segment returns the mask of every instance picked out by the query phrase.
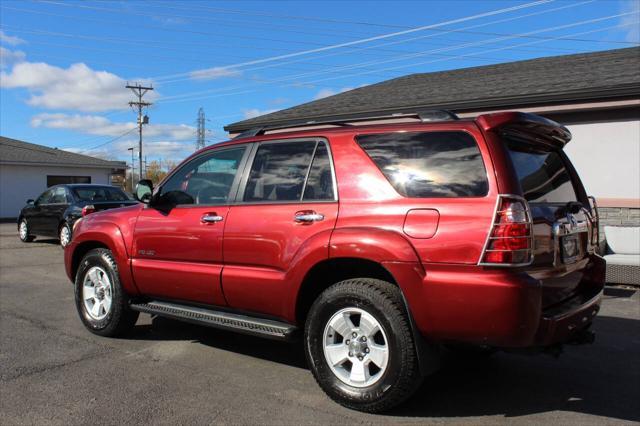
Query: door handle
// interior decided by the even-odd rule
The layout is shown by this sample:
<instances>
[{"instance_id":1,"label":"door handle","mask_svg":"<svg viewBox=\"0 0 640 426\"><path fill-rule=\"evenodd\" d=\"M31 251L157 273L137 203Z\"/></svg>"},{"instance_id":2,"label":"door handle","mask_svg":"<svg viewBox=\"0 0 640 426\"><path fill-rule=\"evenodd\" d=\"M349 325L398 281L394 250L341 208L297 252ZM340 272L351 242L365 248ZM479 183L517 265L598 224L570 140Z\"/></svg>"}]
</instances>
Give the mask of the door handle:
<instances>
[{"instance_id":1,"label":"door handle","mask_svg":"<svg viewBox=\"0 0 640 426\"><path fill-rule=\"evenodd\" d=\"M218 215L214 213L210 213L203 215L201 218L201 222L204 223L214 223L219 222L223 220L223 217Z\"/></svg>"},{"instance_id":2,"label":"door handle","mask_svg":"<svg viewBox=\"0 0 640 426\"><path fill-rule=\"evenodd\" d=\"M318 221L322 221L324 219L324 215L317 213L313 211L307 211L303 212L297 212L294 217L296 222L303 223L309 223Z\"/></svg>"}]
</instances>

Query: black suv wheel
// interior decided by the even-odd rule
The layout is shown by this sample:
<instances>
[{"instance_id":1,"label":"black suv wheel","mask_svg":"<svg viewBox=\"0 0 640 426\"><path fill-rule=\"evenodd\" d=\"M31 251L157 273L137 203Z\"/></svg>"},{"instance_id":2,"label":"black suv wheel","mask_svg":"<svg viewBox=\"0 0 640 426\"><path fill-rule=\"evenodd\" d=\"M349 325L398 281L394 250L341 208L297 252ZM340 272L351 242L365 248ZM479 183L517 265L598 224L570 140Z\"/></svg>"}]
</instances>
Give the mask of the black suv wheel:
<instances>
[{"instance_id":1,"label":"black suv wheel","mask_svg":"<svg viewBox=\"0 0 640 426\"><path fill-rule=\"evenodd\" d=\"M337 402L352 409L369 412L380 412L398 405L411 395L422 381L411 327L399 289L391 283L373 279L352 279L335 284L323 292L314 303L309 313L305 329L305 350L308 362L315 378L324 391Z\"/></svg>"}]
</instances>

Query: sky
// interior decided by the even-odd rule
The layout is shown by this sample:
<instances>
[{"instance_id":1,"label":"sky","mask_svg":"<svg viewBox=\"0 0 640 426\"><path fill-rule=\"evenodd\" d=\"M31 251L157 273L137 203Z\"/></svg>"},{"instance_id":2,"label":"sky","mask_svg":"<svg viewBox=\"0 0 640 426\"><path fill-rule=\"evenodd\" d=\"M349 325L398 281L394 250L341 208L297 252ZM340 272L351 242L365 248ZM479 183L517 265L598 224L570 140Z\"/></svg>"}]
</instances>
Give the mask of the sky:
<instances>
[{"instance_id":1,"label":"sky","mask_svg":"<svg viewBox=\"0 0 640 426\"><path fill-rule=\"evenodd\" d=\"M134 95L124 86L131 81L155 87L144 99L154 104L145 111L151 123L144 128L144 153L149 160L180 160L193 152L196 146L196 120L199 107L205 110L208 146L227 138L223 125L408 74L463 68L535 58L638 46L640 42L640 0L423 1L197 1L139 0L125 1L3 0L0 4L0 135L104 158L131 161L130 147L137 147L136 114L128 105Z\"/></svg>"}]
</instances>

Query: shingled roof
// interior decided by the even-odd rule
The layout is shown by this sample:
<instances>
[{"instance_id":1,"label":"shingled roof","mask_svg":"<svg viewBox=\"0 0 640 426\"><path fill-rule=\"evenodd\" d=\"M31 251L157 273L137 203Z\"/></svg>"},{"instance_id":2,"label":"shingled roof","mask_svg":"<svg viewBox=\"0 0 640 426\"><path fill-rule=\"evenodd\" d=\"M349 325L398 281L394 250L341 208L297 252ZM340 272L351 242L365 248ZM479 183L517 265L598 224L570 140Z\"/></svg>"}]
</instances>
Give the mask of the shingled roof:
<instances>
[{"instance_id":1,"label":"shingled roof","mask_svg":"<svg viewBox=\"0 0 640 426\"><path fill-rule=\"evenodd\" d=\"M40 165L78 167L107 168L125 168L127 163L120 161L110 161L57 149L0 136L0 164Z\"/></svg>"},{"instance_id":2,"label":"shingled roof","mask_svg":"<svg viewBox=\"0 0 640 426\"><path fill-rule=\"evenodd\" d=\"M376 114L410 113L430 109L447 109L457 112L497 109L581 101L585 102L608 99L637 98L640 94L640 46L599 52L558 56L446 71L414 74L367 86L265 115L227 125L224 129L232 133L238 133L249 129L286 124L290 122L302 123L343 117L348 118Z\"/></svg>"}]
</instances>

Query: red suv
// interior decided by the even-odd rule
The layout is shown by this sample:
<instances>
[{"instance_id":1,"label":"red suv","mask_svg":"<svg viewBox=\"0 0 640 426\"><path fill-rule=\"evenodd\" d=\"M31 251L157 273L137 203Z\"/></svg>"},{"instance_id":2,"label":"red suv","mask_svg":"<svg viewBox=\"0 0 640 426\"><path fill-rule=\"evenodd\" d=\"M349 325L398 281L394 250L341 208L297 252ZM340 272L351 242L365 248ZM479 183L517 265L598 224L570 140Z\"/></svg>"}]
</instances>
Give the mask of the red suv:
<instances>
[{"instance_id":1,"label":"red suv","mask_svg":"<svg viewBox=\"0 0 640 426\"><path fill-rule=\"evenodd\" d=\"M76 306L84 324L93 334L117 336L132 328L141 312L277 339L289 339L302 333L309 366L321 388L332 398L345 406L369 412L382 411L403 402L436 367L442 348L477 348L531 351L556 348L563 343L585 343L594 336L587 330L599 309L603 287L605 261L595 253L598 238L596 210L563 150L571 135L565 127L536 115L515 112L481 115L474 119L459 119L449 112L439 111L415 115L394 115L395 123L377 124L372 117L337 122L292 123L256 130L202 150L185 160L154 190L149 181L141 181L136 192L142 204L88 215L77 223L65 254L66 272L75 285Z\"/></svg>"}]
</instances>

